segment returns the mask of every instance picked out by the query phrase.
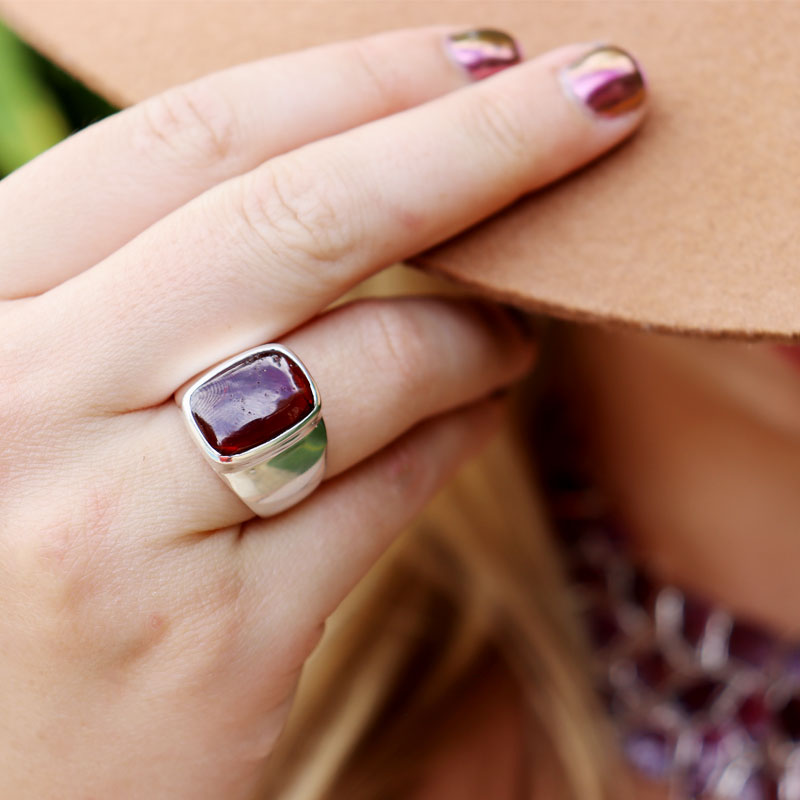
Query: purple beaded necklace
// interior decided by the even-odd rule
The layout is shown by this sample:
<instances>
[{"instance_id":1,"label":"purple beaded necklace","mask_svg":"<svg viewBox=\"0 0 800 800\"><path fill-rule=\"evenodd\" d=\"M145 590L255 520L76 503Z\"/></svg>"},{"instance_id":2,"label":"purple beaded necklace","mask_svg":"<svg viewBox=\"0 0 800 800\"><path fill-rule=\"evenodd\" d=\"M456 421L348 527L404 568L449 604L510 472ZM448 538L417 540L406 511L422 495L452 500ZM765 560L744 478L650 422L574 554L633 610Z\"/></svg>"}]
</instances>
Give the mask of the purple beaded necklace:
<instances>
[{"instance_id":1,"label":"purple beaded necklace","mask_svg":"<svg viewBox=\"0 0 800 800\"><path fill-rule=\"evenodd\" d=\"M592 664L596 685L619 734L621 746L633 768L669 787L675 800L800 800L800 641L789 641L679 587L660 582L634 560L626 527L610 493L605 493L594 450L594 419L591 395L562 353L550 361L550 374L527 404L537 412L529 417L523 435L528 437L580 613L594 653Z\"/></svg>"},{"instance_id":2,"label":"purple beaded necklace","mask_svg":"<svg viewBox=\"0 0 800 800\"><path fill-rule=\"evenodd\" d=\"M569 482L551 495L555 526L562 540L567 567L596 657L594 663L597 685L620 734L622 747L632 765L647 776L667 783L676 798L735 798L739 800L800 800L800 642L788 642L687 592L656 581L631 561L621 529L599 491Z\"/></svg>"}]
</instances>

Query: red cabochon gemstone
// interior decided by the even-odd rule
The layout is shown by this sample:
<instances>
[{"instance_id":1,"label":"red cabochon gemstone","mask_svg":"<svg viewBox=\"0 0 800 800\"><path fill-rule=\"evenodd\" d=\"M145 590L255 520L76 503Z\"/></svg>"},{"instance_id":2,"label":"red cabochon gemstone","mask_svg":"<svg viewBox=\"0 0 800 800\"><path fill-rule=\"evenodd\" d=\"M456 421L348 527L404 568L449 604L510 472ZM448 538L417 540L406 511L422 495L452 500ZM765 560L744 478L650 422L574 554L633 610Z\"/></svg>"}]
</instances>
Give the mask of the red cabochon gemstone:
<instances>
[{"instance_id":1,"label":"red cabochon gemstone","mask_svg":"<svg viewBox=\"0 0 800 800\"><path fill-rule=\"evenodd\" d=\"M195 422L210 446L221 455L229 456L241 454L281 434L309 415L313 408L313 394L309 383L299 366L281 352L269 350L250 356L234 364L206 382L193 393L190 402L190 409Z\"/></svg>"}]
</instances>

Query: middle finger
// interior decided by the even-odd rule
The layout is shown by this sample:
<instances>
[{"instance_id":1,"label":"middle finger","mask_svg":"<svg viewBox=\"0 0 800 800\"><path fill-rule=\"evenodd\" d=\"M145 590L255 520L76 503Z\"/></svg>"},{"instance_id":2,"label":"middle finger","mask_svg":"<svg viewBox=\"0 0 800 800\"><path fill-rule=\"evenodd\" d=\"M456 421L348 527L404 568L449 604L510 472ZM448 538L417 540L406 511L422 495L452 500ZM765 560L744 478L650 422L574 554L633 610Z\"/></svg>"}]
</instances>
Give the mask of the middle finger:
<instances>
[{"instance_id":1,"label":"middle finger","mask_svg":"<svg viewBox=\"0 0 800 800\"><path fill-rule=\"evenodd\" d=\"M427 104L281 155L249 173L215 187L161 221L100 264L41 298L50 318L58 326L61 351L84 362L88 351L101 383L88 389L109 410L126 410L160 403L192 376L238 351L281 337L373 271L440 242L518 198L589 161L630 133L643 116L635 95L611 107L621 114L592 114L564 92L557 71L591 48L573 44ZM620 52L606 51L598 60L598 72L617 74L635 88L640 77L633 61Z\"/></svg>"}]
</instances>

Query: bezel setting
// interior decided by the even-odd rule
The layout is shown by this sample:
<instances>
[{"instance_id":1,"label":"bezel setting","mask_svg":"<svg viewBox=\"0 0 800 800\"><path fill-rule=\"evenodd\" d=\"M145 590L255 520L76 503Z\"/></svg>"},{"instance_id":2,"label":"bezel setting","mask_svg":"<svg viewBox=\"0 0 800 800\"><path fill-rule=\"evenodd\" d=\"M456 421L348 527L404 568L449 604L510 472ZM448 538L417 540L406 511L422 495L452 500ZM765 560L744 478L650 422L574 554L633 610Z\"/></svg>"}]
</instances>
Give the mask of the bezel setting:
<instances>
[{"instance_id":1,"label":"bezel setting","mask_svg":"<svg viewBox=\"0 0 800 800\"><path fill-rule=\"evenodd\" d=\"M181 408L192 436L200 447L206 459L222 474L240 471L261 463L282 453L301 441L313 431L321 421L321 399L315 382L302 361L289 348L277 343L268 343L237 354L206 371L193 382L187 390L181 402ZM213 448L200 429L192 413L192 398L204 385L239 363L254 356L264 355L269 352L278 352L297 366L307 381L312 395L312 408L308 414L285 431L262 443L241 453L229 455L223 455Z\"/></svg>"}]
</instances>

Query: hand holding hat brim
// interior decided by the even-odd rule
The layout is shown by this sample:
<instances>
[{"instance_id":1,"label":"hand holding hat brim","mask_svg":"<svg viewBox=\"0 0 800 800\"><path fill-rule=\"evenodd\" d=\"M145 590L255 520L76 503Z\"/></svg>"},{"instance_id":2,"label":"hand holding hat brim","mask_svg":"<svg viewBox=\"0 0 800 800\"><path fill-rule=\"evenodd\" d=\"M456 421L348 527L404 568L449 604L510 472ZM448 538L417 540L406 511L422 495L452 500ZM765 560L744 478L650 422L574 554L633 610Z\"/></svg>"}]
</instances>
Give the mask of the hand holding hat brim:
<instances>
[{"instance_id":1,"label":"hand holding hat brim","mask_svg":"<svg viewBox=\"0 0 800 800\"><path fill-rule=\"evenodd\" d=\"M8 297L3 302L0 487L3 525L0 639L12 643L1 658L4 683L14 693L15 713L0 734L0 746L23 754L0 775L0 796L88 793L100 797L134 797L143 784L153 796L249 798L287 714L297 676L333 609L426 501L496 428L501 404L490 396L529 370L536 346L516 316L483 301L418 298L361 302L317 314L356 281L400 256L444 239L518 196L581 165L628 135L642 118L641 82L633 60L619 50L569 46L468 87L455 54L517 60L509 39L492 31L451 40L447 58L441 29L397 32L326 52L349 62L368 89L339 122L347 129L310 141L305 125L283 131L279 152L264 152L271 109L254 107L264 80L276 87L292 70L284 59L272 78L266 65L249 65L122 112L57 147L0 183L0 200L9 232L0 275ZM297 382L280 386L272 370L235 385L216 375L196 412L219 456L247 458L292 431L308 387L314 412L323 412L329 439L328 479L302 502L269 519L254 519L248 499L219 481L188 434L171 395L198 371L268 340L305 364L276 359ZM252 152L229 158L210 132L221 129ZM69 258L51 268L49 257L61 234L71 237ZM255 435L276 422L269 405L288 396L279 426L262 441ZM296 118L314 121L319 103L300 94ZM414 46L431 52L416 65L404 59ZM23 276L14 267L36 233ZM69 769L51 754L68 741ZM381 89L392 74L409 94ZM85 169L93 157L107 168L100 174ZM225 91L230 80L252 91ZM360 63L367 51L377 64Z\"/></svg>"},{"instance_id":2,"label":"hand holding hat brim","mask_svg":"<svg viewBox=\"0 0 800 800\"><path fill-rule=\"evenodd\" d=\"M478 19L516 32L530 55L567 41L620 40L645 59L653 90L651 120L630 145L541 195L533 197L417 261L512 303L566 317L682 332L743 338L800 336L800 239L796 234L797 183L791 169L796 160L793 132L800 126L796 87L800 56L793 33L800 27L800 5L743 3L612 0L600 3L556 3L545 0L407 3L403 0L297 0L275 3L196 2L184 0L169 3L0 0L0 8L33 42L118 103L128 103L182 81L243 60L405 25L441 21L471 25Z\"/></svg>"}]
</instances>

